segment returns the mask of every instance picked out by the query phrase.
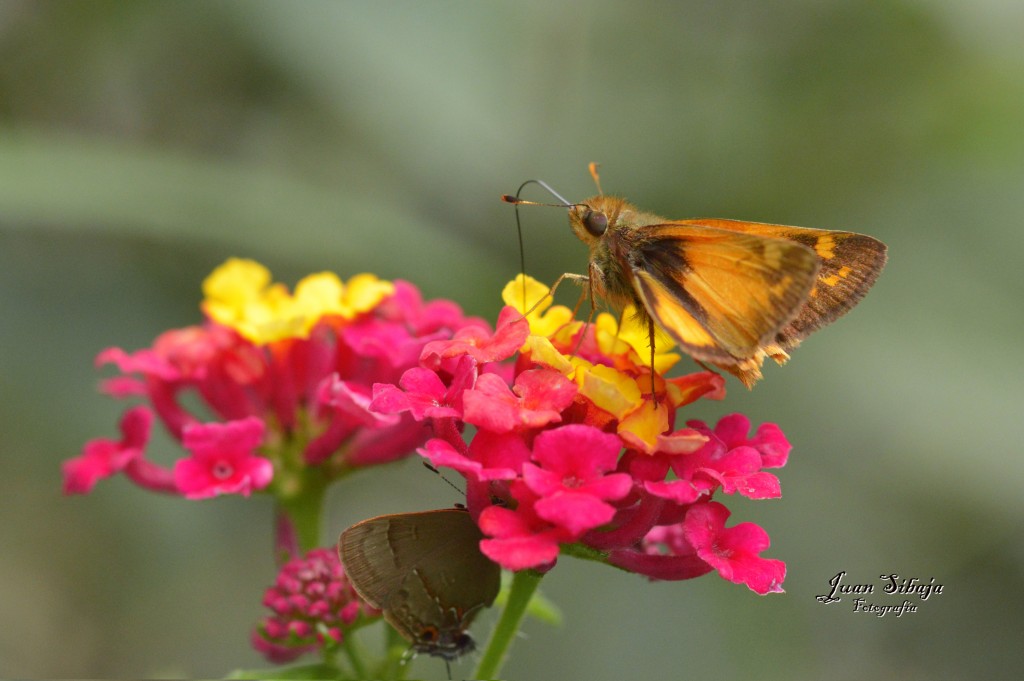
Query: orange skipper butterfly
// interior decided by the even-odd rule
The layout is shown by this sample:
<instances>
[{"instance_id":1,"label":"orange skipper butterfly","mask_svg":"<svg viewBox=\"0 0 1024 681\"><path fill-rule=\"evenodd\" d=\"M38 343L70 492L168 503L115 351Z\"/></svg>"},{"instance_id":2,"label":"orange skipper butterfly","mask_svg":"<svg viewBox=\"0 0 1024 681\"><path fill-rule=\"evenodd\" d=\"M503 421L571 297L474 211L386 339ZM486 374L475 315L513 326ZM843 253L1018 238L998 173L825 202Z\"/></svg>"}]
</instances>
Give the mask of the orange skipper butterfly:
<instances>
[{"instance_id":1,"label":"orange skipper butterfly","mask_svg":"<svg viewBox=\"0 0 1024 681\"><path fill-rule=\"evenodd\" d=\"M663 329L692 357L732 373L749 388L762 377L761 367L766 356L783 365L789 358L789 352L807 336L838 318L855 306L877 279L886 261L886 244L869 236L855 233L713 218L670 220L640 210L621 198L603 195L595 163L589 166L599 195L571 204L540 180L527 181L541 185L562 204L538 204L507 195L502 197L508 203L532 205L557 205L568 209L571 230L590 248L588 275L565 274L552 286L567 278L587 283L591 303L600 298L617 311L632 303L641 322L648 326L653 356L655 323Z\"/></svg>"}]
</instances>

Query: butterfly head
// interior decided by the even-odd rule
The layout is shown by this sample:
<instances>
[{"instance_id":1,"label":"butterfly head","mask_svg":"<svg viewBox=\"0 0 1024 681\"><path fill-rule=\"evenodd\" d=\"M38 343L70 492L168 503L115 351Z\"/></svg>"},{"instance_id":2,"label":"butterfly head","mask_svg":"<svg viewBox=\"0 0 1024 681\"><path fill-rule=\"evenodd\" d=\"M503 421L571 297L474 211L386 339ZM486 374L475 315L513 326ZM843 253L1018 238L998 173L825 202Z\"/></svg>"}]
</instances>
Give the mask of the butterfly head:
<instances>
[{"instance_id":1,"label":"butterfly head","mask_svg":"<svg viewBox=\"0 0 1024 681\"><path fill-rule=\"evenodd\" d=\"M627 204L622 198L599 195L569 206L569 215L570 227L578 238L588 245L592 245L601 240L608 231L615 229L623 209Z\"/></svg>"}]
</instances>

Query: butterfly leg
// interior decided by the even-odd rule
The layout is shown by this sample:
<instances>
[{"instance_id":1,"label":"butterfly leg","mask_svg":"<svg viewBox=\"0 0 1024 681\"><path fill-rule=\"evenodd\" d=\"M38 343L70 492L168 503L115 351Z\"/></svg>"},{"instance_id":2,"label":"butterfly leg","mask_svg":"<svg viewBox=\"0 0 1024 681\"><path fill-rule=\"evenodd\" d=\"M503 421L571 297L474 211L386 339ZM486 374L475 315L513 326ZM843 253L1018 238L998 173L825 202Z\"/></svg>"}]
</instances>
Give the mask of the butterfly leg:
<instances>
[{"instance_id":1,"label":"butterfly leg","mask_svg":"<svg viewBox=\"0 0 1024 681\"><path fill-rule=\"evenodd\" d=\"M648 316L649 347L650 345L650 369L651 373L650 378L652 399L654 399L655 409L659 405L655 397L655 370L654 366L655 360L655 327L653 319Z\"/></svg>"},{"instance_id":2,"label":"butterfly leg","mask_svg":"<svg viewBox=\"0 0 1024 681\"><path fill-rule=\"evenodd\" d=\"M625 317L625 308L619 314L618 324L616 330L615 338L618 339L622 329Z\"/></svg>"},{"instance_id":3,"label":"butterfly leg","mask_svg":"<svg viewBox=\"0 0 1024 681\"><path fill-rule=\"evenodd\" d=\"M546 294L541 297L522 314L524 318L528 316L532 313L548 298L553 298L556 290L561 283L565 280L580 282L589 282L589 276L572 273L565 273L557 278Z\"/></svg>"},{"instance_id":4,"label":"butterfly leg","mask_svg":"<svg viewBox=\"0 0 1024 681\"><path fill-rule=\"evenodd\" d=\"M592 322L596 311L596 299L594 289L595 274L593 263L591 263L590 271L590 275L585 277L578 275L573 275L580 278L576 280L585 280L587 283L587 288L582 294L573 312L574 319L583 300L584 295L589 296L590 306L590 311L586 321L580 333L579 340L573 352L574 357L579 350L584 340L586 331ZM599 277L600 272L596 273Z\"/></svg>"},{"instance_id":5,"label":"butterfly leg","mask_svg":"<svg viewBox=\"0 0 1024 681\"><path fill-rule=\"evenodd\" d=\"M589 284L591 280L589 276L575 273L565 273L557 278L548 291L547 296L553 297L559 285L566 280L578 282L580 283L585 282ZM591 299L593 303L593 293L591 289Z\"/></svg>"},{"instance_id":6,"label":"butterfly leg","mask_svg":"<svg viewBox=\"0 0 1024 681\"><path fill-rule=\"evenodd\" d=\"M556 290L561 283L566 280L573 281L581 284L586 283L587 287L581 294L576 304L573 309L572 317L575 319L583 300L588 297L590 301L590 312L581 332L577 343L571 355L575 356L583 342L585 335L585 331L592 321L595 313L595 299L593 289L592 280L589 276L572 273L564 273L553 283L547 295L553 297ZM534 305L534 309L539 302Z\"/></svg>"},{"instance_id":7,"label":"butterfly leg","mask_svg":"<svg viewBox=\"0 0 1024 681\"><path fill-rule=\"evenodd\" d=\"M594 317L596 308L595 307L593 296L591 294L591 302L590 311L586 320L579 334L579 338L573 351L572 356L576 356L585 338L586 331L592 322ZM586 292L582 292L581 295L573 312L573 318L575 319L578 310L583 301Z\"/></svg>"}]
</instances>

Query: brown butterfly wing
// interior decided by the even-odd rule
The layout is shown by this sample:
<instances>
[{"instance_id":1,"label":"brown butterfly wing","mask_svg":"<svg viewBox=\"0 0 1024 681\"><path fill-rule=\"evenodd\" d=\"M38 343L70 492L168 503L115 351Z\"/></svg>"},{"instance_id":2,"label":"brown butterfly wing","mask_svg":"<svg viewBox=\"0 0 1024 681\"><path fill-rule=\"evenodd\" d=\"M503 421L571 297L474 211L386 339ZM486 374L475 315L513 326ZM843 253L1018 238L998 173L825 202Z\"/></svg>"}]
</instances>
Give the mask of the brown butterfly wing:
<instances>
[{"instance_id":1,"label":"brown butterfly wing","mask_svg":"<svg viewBox=\"0 0 1024 681\"><path fill-rule=\"evenodd\" d=\"M500 569L480 552L479 543L484 537L466 510L459 508L433 511L382 516L362 521L344 531L339 542L339 551L347 575L358 593L373 606L383 610L389 621L409 617L398 608L398 601L412 585L431 594L447 609L466 614L460 625L467 626L478 608L492 604L500 586Z\"/></svg>"},{"instance_id":2,"label":"brown butterfly wing","mask_svg":"<svg viewBox=\"0 0 1024 681\"><path fill-rule=\"evenodd\" d=\"M869 236L855 233L712 218L699 218L679 221L684 224L722 229L774 238L780 238L804 245L813 250L820 264L815 284L810 291L807 299L796 315L776 336L775 343L785 350L794 347L804 338L846 313L861 300L877 279L886 261L886 244Z\"/></svg>"},{"instance_id":3,"label":"brown butterfly wing","mask_svg":"<svg viewBox=\"0 0 1024 681\"><path fill-rule=\"evenodd\" d=\"M794 241L695 224L671 222L643 227L641 235L625 249L612 249L626 253L634 291L648 313L694 358L726 365L754 357L762 346L774 341L778 333L791 321L807 300L818 272L818 258L811 248Z\"/></svg>"}]
</instances>

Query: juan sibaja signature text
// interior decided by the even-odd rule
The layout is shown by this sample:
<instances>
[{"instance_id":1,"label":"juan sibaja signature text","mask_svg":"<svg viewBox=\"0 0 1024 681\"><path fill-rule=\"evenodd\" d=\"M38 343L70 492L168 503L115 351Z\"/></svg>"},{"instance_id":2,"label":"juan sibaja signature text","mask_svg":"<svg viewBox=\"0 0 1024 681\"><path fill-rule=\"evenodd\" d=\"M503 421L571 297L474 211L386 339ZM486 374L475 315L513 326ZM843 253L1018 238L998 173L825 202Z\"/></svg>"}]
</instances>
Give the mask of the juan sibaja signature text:
<instances>
[{"instance_id":1,"label":"juan sibaja signature text","mask_svg":"<svg viewBox=\"0 0 1024 681\"><path fill-rule=\"evenodd\" d=\"M927 601L931 596L942 594L944 586L932 576L928 581L915 577L902 577L896 573L879 575L879 583L848 583L844 581L847 575L846 571L841 571L828 581L829 593L815 596L820 603L829 604L842 602L845 596L852 596L853 611L869 613L882 617L893 613L897 618L906 613L915 613L919 606L909 599L916 597L919 601ZM897 604L881 604L868 600L867 596L881 594L903 596L903 601Z\"/></svg>"}]
</instances>

